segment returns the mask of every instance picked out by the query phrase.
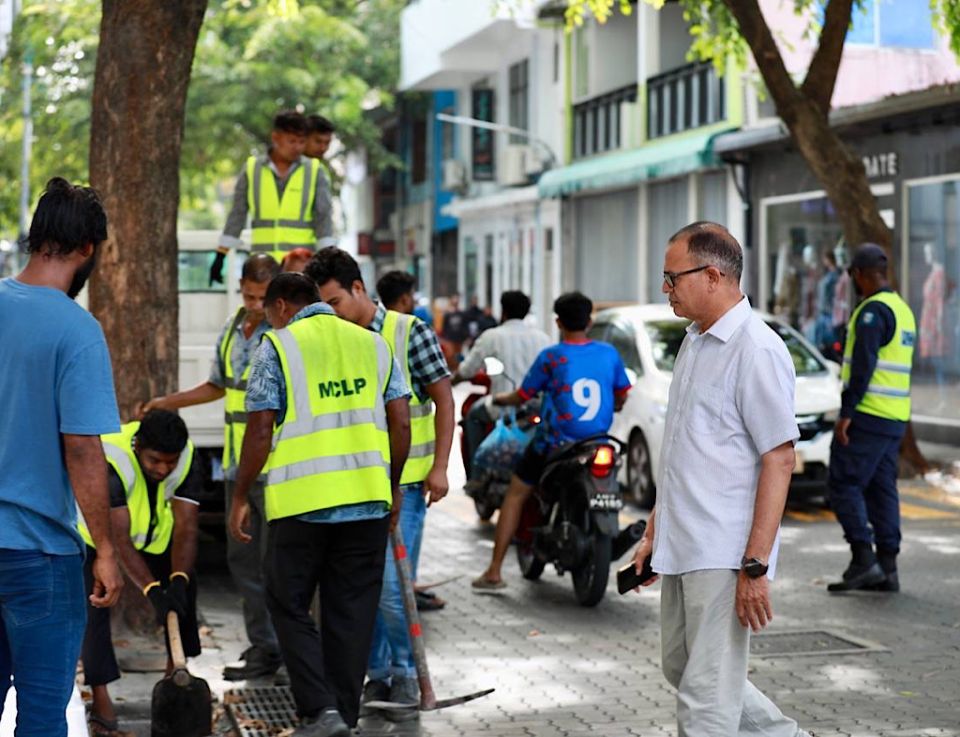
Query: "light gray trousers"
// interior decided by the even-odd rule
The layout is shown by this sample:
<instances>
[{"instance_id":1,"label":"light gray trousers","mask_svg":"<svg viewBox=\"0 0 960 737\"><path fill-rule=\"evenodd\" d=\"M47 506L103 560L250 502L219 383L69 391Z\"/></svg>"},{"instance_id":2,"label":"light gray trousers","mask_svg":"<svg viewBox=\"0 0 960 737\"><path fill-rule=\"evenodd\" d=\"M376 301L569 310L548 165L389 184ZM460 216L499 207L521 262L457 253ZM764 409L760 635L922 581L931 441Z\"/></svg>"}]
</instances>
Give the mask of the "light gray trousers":
<instances>
[{"instance_id":1,"label":"light gray trousers","mask_svg":"<svg viewBox=\"0 0 960 737\"><path fill-rule=\"evenodd\" d=\"M740 624L735 611L736 570L705 570L679 575L662 575L661 609L662 669L667 679L677 690L678 737L805 737L807 733L799 729L797 722L787 717L747 679L750 631Z\"/></svg>"}]
</instances>

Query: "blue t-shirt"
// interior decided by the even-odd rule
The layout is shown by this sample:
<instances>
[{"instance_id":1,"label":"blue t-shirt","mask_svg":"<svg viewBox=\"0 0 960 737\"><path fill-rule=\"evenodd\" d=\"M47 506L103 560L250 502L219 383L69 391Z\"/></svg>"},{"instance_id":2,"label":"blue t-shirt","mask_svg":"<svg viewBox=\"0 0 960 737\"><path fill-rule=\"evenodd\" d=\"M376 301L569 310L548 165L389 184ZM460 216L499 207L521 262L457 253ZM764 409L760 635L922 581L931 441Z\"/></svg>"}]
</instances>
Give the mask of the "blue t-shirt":
<instances>
[{"instance_id":1,"label":"blue t-shirt","mask_svg":"<svg viewBox=\"0 0 960 737\"><path fill-rule=\"evenodd\" d=\"M630 383L619 355L611 345L596 340L583 343L561 343L548 347L540 353L523 381L520 391L523 398L530 398L539 393L544 392L544 401L541 413L543 420L534 439L535 447L539 452L546 452L563 444L608 431L615 411L615 395L629 389Z\"/></svg>"},{"instance_id":2,"label":"blue t-shirt","mask_svg":"<svg viewBox=\"0 0 960 737\"><path fill-rule=\"evenodd\" d=\"M39 551L55 555L71 555L83 552L83 543L76 529L76 504L63 456L62 434L98 435L120 431L120 425L109 354L101 326L92 316L62 292L53 288L30 286L11 278L0 280L0 548Z\"/></svg>"}]
</instances>

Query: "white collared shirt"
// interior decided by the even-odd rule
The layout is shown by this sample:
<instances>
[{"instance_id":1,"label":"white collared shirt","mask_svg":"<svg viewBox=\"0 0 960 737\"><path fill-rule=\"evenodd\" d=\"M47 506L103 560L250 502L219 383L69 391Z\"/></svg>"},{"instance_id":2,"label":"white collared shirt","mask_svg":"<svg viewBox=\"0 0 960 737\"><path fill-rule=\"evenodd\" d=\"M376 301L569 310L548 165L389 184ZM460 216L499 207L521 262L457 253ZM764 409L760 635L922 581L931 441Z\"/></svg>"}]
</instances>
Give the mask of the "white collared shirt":
<instances>
[{"instance_id":1,"label":"white collared shirt","mask_svg":"<svg viewBox=\"0 0 960 737\"><path fill-rule=\"evenodd\" d=\"M708 569L739 569L751 529L762 455L799 436L794 409L795 368L783 340L754 312L745 297L702 334L694 323L690 325L674 366L658 478L652 568L660 574L679 574ZM774 576L779 545L779 531L769 561L769 577Z\"/></svg>"},{"instance_id":2,"label":"white collared shirt","mask_svg":"<svg viewBox=\"0 0 960 737\"><path fill-rule=\"evenodd\" d=\"M504 363L504 374L491 378L491 394L513 391L518 388L541 351L552 343L549 337L540 329L533 327L518 319L510 319L495 327L488 329L478 336L473 346L458 367L458 373L465 378L470 378L484 368L483 360L488 357L496 357ZM494 412L500 411L496 407Z\"/></svg>"}]
</instances>

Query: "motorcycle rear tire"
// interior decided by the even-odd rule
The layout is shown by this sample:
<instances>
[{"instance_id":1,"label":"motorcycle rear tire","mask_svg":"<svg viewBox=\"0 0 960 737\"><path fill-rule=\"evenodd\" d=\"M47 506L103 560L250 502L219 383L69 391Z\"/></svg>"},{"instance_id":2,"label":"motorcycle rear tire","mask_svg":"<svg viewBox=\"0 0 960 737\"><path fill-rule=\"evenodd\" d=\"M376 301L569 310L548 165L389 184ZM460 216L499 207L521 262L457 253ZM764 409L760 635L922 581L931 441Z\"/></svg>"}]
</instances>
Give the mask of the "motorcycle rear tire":
<instances>
[{"instance_id":1,"label":"motorcycle rear tire","mask_svg":"<svg viewBox=\"0 0 960 737\"><path fill-rule=\"evenodd\" d=\"M604 597L608 583L612 552L612 538L594 530L587 559L572 574L575 597L580 605L586 607L596 606Z\"/></svg>"},{"instance_id":2,"label":"motorcycle rear tire","mask_svg":"<svg viewBox=\"0 0 960 737\"><path fill-rule=\"evenodd\" d=\"M483 497L483 492L481 492L473 499L476 512L481 521L489 521L498 508L492 501Z\"/></svg>"},{"instance_id":3,"label":"motorcycle rear tire","mask_svg":"<svg viewBox=\"0 0 960 737\"><path fill-rule=\"evenodd\" d=\"M545 568L545 562L538 558L534 552L532 545L519 542L516 545L517 560L522 574L525 579L533 581L539 580Z\"/></svg>"}]
</instances>

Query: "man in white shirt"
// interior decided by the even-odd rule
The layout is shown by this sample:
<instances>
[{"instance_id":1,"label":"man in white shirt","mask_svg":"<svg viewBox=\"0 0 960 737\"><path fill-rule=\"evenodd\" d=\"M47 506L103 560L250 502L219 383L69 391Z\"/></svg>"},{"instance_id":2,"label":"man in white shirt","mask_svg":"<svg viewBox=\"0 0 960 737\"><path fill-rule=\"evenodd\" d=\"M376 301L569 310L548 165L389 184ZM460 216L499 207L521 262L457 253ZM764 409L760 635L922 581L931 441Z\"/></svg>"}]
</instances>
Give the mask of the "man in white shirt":
<instances>
[{"instance_id":1,"label":"man in white shirt","mask_svg":"<svg viewBox=\"0 0 960 737\"><path fill-rule=\"evenodd\" d=\"M491 377L491 395L511 392L517 388L541 351L551 344L551 340L543 331L523 323L532 305L529 297L520 291L506 291L501 296L501 324L480 334L469 352L459 366L453 378L454 384L469 380L484 368L484 359L494 357L504 363L503 375ZM469 478L473 479L471 464L474 453L484 437L486 427L499 416L500 408L488 406L486 402L478 402L473 405L463 424L466 442L464 462Z\"/></svg>"},{"instance_id":2,"label":"man in white shirt","mask_svg":"<svg viewBox=\"0 0 960 737\"><path fill-rule=\"evenodd\" d=\"M698 221L682 229L670 239L665 257L663 290L677 315L693 320L675 363L667 414L656 505L635 556L637 570L652 551L652 567L663 579L661 602L662 669L669 682L677 688L679 737L728 737L752 735L771 737L806 737L806 733L746 679L750 633L760 631L773 618L768 583L774 574L779 544L779 528L794 464L794 444L799 436L794 410L795 370L784 342L755 314L738 286L742 270L742 249L722 225Z\"/></svg>"}]
</instances>

